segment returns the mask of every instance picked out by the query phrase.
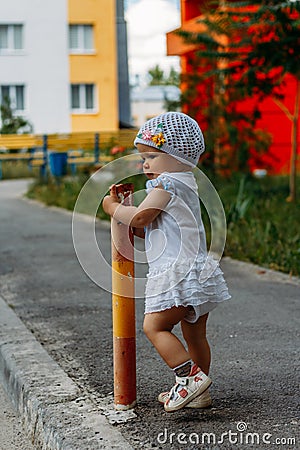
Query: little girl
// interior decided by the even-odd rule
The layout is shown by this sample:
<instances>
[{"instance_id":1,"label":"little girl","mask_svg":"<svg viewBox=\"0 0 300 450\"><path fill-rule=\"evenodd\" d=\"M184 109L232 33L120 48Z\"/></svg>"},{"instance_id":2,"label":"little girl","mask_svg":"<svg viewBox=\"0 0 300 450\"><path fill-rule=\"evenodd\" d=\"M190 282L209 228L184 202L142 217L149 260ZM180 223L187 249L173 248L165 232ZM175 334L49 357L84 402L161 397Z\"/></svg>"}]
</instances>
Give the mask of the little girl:
<instances>
[{"instance_id":1,"label":"little girl","mask_svg":"<svg viewBox=\"0 0 300 450\"><path fill-rule=\"evenodd\" d=\"M133 228L135 234L144 238L149 270L147 277L145 300L144 332L169 367L174 371L176 382L169 392L163 392L157 397L168 413L186 407L202 408L211 405L211 399L208 389L212 381L208 376L210 364L210 349L206 336L206 324L209 313L221 302L230 298L225 280L217 262L208 260L205 233L201 217L197 185L192 171L205 149L203 135L197 123L188 115L177 112L167 112L147 121L141 128L134 142L143 160L143 170L148 179L146 186L147 197L138 207L121 205L117 193L117 188L114 184L110 189L110 195L104 198L103 208L109 215ZM173 327L180 322L187 349L176 335L172 333Z\"/></svg>"}]
</instances>

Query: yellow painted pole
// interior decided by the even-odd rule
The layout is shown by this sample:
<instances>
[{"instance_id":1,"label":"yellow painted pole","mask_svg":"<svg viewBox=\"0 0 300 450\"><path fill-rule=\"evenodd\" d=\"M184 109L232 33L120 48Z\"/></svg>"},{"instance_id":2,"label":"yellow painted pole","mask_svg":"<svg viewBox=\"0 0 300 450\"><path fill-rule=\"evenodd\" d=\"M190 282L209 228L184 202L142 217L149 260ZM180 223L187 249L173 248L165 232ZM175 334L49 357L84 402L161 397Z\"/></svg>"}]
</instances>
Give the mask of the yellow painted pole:
<instances>
[{"instance_id":1,"label":"yellow painted pole","mask_svg":"<svg viewBox=\"0 0 300 450\"><path fill-rule=\"evenodd\" d=\"M114 386L114 405L116 409L121 410L132 409L136 404L136 343L135 320L134 279L134 258L133 235L131 228L113 219L111 220L112 241L112 298L113 320ZM129 183L117 186L117 194L124 199L122 204L127 205L131 204L131 197L129 197L133 192L133 185Z\"/></svg>"}]
</instances>

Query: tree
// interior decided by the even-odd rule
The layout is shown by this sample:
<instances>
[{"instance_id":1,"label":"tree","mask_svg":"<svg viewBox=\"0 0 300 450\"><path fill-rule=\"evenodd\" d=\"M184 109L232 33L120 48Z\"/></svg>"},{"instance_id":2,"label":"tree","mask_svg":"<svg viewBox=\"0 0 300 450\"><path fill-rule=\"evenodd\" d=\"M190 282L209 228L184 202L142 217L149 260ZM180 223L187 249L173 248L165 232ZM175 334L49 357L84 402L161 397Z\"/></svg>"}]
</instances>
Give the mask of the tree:
<instances>
[{"instance_id":1,"label":"tree","mask_svg":"<svg viewBox=\"0 0 300 450\"><path fill-rule=\"evenodd\" d=\"M180 84L180 76L178 72L172 67L171 67L168 75L166 75L164 71L158 66L160 65L156 65L156 66L150 69L149 68L148 74L150 78L149 84L150 86L157 85L172 85L179 86Z\"/></svg>"},{"instance_id":2,"label":"tree","mask_svg":"<svg viewBox=\"0 0 300 450\"><path fill-rule=\"evenodd\" d=\"M166 84L169 85L173 85L179 87L180 83L180 75L178 71L176 71L172 66L171 68L168 76L166 79Z\"/></svg>"},{"instance_id":3,"label":"tree","mask_svg":"<svg viewBox=\"0 0 300 450\"><path fill-rule=\"evenodd\" d=\"M236 50L247 49L232 69L239 85L246 86L248 95L257 95L259 99L270 96L278 107L283 111L291 122L291 147L290 170L290 193L287 201L296 201L297 150L297 136L299 128L300 84L300 1L283 0L280 2L271 0L257 1L245 1L240 4L240 12L239 19L248 33L243 33L242 39L237 43ZM284 103L284 85L287 74L294 79L294 106L290 111ZM233 29L237 31L240 27L234 10L236 6L231 2L222 12L226 21L230 22Z\"/></svg>"},{"instance_id":4,"label":"tree","mask_svg":"<svg viewBox=\"0 0 300 450\"><path fill-rule=\"evenodd\" d=\"M24 133L28 133L32 131L32 125L26 120L23 117L15 115L13 110L11 106L11 102L9 97L4 97L4 98L0 107L1 113L1 123L0 134L11 134Z\"/></svg>"},{"instance_id":5,"label":"tree","mask_svg":"<svg viewBox=\"0 0 300 450\"><path fill-rule=\"evenodd\" d=\"M295 201L296 193L297 130L299 125L300 79L300 35L299 30L300 2L285 0L280 1L264 0L230 2L224 1L208 2L209 8L203 11L203 16L199 23L200 33L181 33L187 40L199 46L198 55L210 62L208 68L203 71L206 78L213 77L215 89L214 101L223 107L221 121L228 125L226 121L226 114L232 104L230 100L242 100L250 97L255 100L252 115L254 120L260 116L259 107L262 99L270 96L292 122L291 160L290 171L290 190L289 201ZM287 75L295 79L295 101L293 111L288 110L284 103L284 85ZM223 128L219 126L219 134Z\"/></svg>"},{"instance_id":6,"label":"tree","mask_svg":"<svg viewBox=\"0 0 300 450\"><path fill-rule=\"evenodd\" d=\"M265 153L272 141L269 134L255 128L256 122L260 115L256 104L253 104L253 110L246 113L237 107L237 103L244 98L243 92L235 87L232 75L226 72L227 63L222 55L227 51L226 44L231 38L231 30L227 30L222 22L218 13L218 3L209 1L203 3L201 20L198 20L198 30L194 32L180 30L179 34L186 42L195 48L186 55L184 64L186 71L181 75L183 92L182 99L183 110L191 114L195 119L199 121L204 129L205 133L207 151L203 160L204 165L208 165L210 170L229 175L233 171L240 171L249 172L249 158L260 153Z\"/></svg>"},{"instance_id":7,"label":"tree","mask_svg":"<svg viewBox=\"0 0 300 450\"><path fill-rule=\"evenodd\" d=\"M150 86L155 85L164 85L165 83L165 78L164 71L158 66L160 65L156 65L154 68L150 69L149 69L148 73L150 77L150 81L149 84Z\"/></svg>"},{"instance_id":8,"label":"tree","mask_svg":"<svg viewBox=\"0 0 300 450\"><path fill-rule=\"evenodd\" d=\"M178 88L180 84L180 75L172 66L167 76L164 71L157 65L148 71L148 74L150 78L149 86L175 86ZM181 100L173 97L175 95L168 95L167 89L161 88L164 93L164 108L168 111L178 111L181 107Z\"/></svg>"}]
</instances>

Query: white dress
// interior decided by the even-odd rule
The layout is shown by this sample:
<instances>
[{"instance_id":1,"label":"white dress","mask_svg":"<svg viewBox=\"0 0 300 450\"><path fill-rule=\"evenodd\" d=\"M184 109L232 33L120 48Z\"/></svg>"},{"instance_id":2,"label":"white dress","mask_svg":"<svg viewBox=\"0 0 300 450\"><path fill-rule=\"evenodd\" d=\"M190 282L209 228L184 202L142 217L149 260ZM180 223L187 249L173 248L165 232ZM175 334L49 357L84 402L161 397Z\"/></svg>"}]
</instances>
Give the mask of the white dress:
<instances>
[{"instance_id":1,"label":"white dress","mask_svg":"<svg viewBox=\"0 0 300 450\"><path fill-rule=\"evenodd\" d=\"M212 310L219 303L230 298L227 286L217 261L207 255L206 239L205 232L201 216L197 185L192 172L181 172L171 173L165 172L155 179L146 181L146 193L160 185L171 194L170 200L165 208L151 224L145 228L145 246L149 268L147 279L145 295L145 313L157 312L165 310L175 306L190 306L192 316L188 321L193 322L201 315Z\"/></svg>"}]
</instances>

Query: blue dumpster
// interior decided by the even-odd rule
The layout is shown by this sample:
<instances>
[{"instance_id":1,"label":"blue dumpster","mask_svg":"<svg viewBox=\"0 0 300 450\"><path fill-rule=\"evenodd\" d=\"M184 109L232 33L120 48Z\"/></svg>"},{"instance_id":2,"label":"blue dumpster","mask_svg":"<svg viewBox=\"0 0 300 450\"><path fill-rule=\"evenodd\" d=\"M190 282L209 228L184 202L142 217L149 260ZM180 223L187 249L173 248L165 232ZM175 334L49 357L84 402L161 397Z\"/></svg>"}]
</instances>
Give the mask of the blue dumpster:
<instances>
[{"instance_id":1,"label":"blue dumpster","mask_svg":"<svg viewBox=\"0 0 300 450\"><path fill-rule=\"evenodd\" d=\"M67 152L50 152L49 155L49 161L50 171L53 176L62 176L67 174Z\"/></svg>"}]
</instances>

